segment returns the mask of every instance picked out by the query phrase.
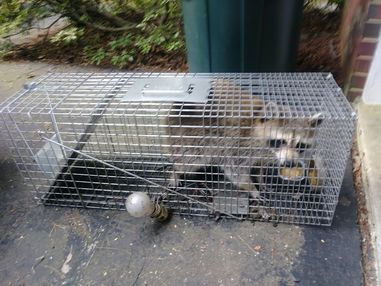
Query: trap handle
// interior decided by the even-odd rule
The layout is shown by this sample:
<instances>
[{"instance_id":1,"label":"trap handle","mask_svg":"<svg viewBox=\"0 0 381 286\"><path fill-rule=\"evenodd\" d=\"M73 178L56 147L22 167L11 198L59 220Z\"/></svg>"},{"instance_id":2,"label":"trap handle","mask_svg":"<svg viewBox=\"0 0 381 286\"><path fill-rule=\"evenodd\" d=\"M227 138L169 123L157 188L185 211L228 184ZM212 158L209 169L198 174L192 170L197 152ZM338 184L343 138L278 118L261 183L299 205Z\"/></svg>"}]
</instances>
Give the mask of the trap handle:
<instances>
[{"instance_id":1,"label":"trap handle","mask_svg":"<svg viewBox=\"0 0 381 286\"><path fill-rule=\"evenodd\" d=\"M208 97L211 87L211 78L196 78L174 77L169 77L165 78L146 78L134 79L134 81L121 101L142 102L181 102L204 103L208 102Z\"/></svg>"}]
</instances>

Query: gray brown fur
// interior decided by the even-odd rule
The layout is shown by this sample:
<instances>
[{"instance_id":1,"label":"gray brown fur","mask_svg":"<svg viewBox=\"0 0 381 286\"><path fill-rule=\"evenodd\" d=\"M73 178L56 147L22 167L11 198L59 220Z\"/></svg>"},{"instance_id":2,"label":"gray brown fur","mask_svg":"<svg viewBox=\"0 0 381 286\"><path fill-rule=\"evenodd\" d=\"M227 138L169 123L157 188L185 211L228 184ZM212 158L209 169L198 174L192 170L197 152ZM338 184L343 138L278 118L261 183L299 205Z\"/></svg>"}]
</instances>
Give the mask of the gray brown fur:
<instances>
[{"instance_id":1,"label":"gray brown fur","mask_svg":"<svg viewBox=\"0 0 381 286\"><path fill-rule=\"evenodd\" d=\"M179 183L179 176L194 172L203 167L214 165L220 166L224 171L224 176L240 189L255 192L255 188L250 175L251 167L263 164L265 160L279 160L279 154L286 155L284 160L292 160L298 157L295 147L298 141L311 141L314 134L309 127L317 122L303 120L298 122L279 118L284 109L273 102L266 103L253 95L228 81L221 80L214 82L210 100L204 105L182 103L173 105L168 121L169 143L171 147L171 161L173 165L173 171L170 181L171 187L177 187ZM268 140L273 138L281 138L287 140L287 145L274 149L268 147Z\"/></svg>"}]
</instances>

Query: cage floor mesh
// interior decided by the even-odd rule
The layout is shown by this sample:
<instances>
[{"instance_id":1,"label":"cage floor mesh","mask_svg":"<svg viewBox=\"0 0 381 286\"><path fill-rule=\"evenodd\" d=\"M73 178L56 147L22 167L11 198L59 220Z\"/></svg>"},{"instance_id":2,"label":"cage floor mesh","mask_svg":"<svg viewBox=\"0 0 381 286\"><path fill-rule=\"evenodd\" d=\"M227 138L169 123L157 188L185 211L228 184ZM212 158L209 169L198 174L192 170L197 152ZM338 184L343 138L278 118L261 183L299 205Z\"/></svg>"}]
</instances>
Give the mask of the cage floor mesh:
<instances>
[{"instance_id":1,"label":"cage floor mesh","mask_svg":"<svg viewBox=\"0 0 381 286\"><path fill-rule=\"evenodd\" d=\"M222 170L217 166L212 166L199 170L199 174L182 177L178 191L183 194L195 198L199 201L210 204L215 210L213 211L181 196L166 193L164 197L161 188L142 182L138 179L132 177L128 178L124 173L113 168L106 167L101 163L81 158L74 159L70 167L64 167L47 193L42 197L42 203L46 205L125 210L125 201L128 195L134 192L143 191L150 193L152 197L157 197L172 213L191 216L201 216L218 217L222 214L218 210L230 213L240 218L277 222L329 224L331 212L326 208L326 202L322 196L320 190L312 190L308 184L297 182L290 182L282 192L274 188L274 193L268 192L268 187L274 182L268 181L273 178L276 172L273 168L267 168L271 175L266 178L267 191L261 192L259 198L250 198L249 193L243 194L230 182L226 181ZM158 168L151 164L142 164L137 161L134 166L125 163L121 163L115 167L137 169L136 174L143 177L155 178L165 186L168 178L157 169L170 168L170 162L164 162ZM257 181L257 186L260 190L262 185Z\"/></svg>"}]
</instances>

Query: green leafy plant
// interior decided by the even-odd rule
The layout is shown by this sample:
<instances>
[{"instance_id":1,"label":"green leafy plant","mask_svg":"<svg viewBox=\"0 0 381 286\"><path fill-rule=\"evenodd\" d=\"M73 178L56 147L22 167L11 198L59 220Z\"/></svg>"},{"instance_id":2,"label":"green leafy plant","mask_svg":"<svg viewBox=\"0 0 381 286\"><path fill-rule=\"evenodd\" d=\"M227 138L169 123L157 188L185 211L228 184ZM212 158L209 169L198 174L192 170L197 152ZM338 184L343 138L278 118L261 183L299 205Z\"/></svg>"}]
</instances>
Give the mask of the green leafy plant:
<instances>
[{"instance_id":1,"label":"green leafy plant","mask_svg":"<svg viewBox=\"0 0 381 286\"><path fill-rule=\"evenodd\" d=\"M115 51L113 50L123 49L132 45L130 44L133 44L133 40L131 35L123 35L123 36L116 38L116 39L109 42L109 45L111 49L111 50Z\"/></svg>"},{"instance_id":2,"label":"green leafy plant","mask_svg":"<svg viewBox=\"0 0 381 286\"><path fill-rule=\"evenodd\" d=\"M51 42L56 43L61 42L65 44L69 44L70 43L78 40L84 33L84 32L83 28L71 27L69 27L65 29L52 36L50 39Z\"/></svg>"},{"instance_id":3,"label":"green leafy plant","mask_svg":"<svg viewBox=\"0 0 381 286\"><path fill-rule=\"evenodd\" d=\"M112 56L111 61L112 64L121 68L125 67L127 63L135 61L134 60L134 56L126 51L126 52L116 55Z\"/></svg>"},{"instance_id":4,"label":"green leafy plant","mask_svg":"<svg viewBox=\"0 0 381 286\"><path fill-rule=\"evenodd\" d=\"M104 60L106 56L106 52L103 48L95 49L95 50L88 47L87 46L84 50L85 57L90 61L90 63L98 65Z\"/></svg>"},{"instance_id":5,"label":"green leafy plant","mask_svg":"<svg viewBox=\"0 0 381 286\"><path fill-rule=\"evenodd\" d=\"M10 53L11 53L13 47L12 43L8 42L10 41L5 41L1 43L0 44L0 59L4 58L6 56Z\"/></svg>"},{"instance_id":6,"label":"green leafy plant","mask_svg":"<svg viewBox=\"0 0 381 286\"><path fill-rule=\"evenodd\" d=\"M340 10L344 7L345 3L345 0L327 0L325 4L326 8L329 7L335 6L336 8L336 10ZM318 4L322 2L321 0L305 0L304 3L304 8L307 9L311 9L315 8Z\"/></svg>"},{"instance_id":7,"label":"green leafy plant","mask_svg":"<svg viewBox=\"0 0 381 286\"><path fill-rule=\"evenodd\" d=\"M7 35L12 32L17 33L21 33L33 28L34 24L39 20L52 14L46 4L41 2L43 1L24 0L4 0L0 2L0 37L8 36Z\"/></svg>"},{"instance_id":8,"label":"green leafy plant","mask_svg":"<svg viewBox=\"0 0 381 286\"><path fill-rule=\"evenodd\" d=\"M345 4L345 0L330 0L327 2L331 5L338 5L336 6L340 9L343 8Z\"/></svg>"},{"instance_id":9,"label":"green leafy plant","mask_svg":"<svg viewBox=\"0 0 381 286\"><path fill-rule=\"evenodd\" d=\"M126 67L137 60L141 60L154 54L167 55L178 53L184 53L184 41L182 27L181 6L179 0L67 0L6 0L0 2L0 36L7 37L14 33L24 32L31 28L41 19L49 15L55 15L66 18L69 22L70 26L54 35L50 38L50 42L58 46L62 45L66 47L73 45L74 48L82 50L83 58L93 64L110 63L119 67Z\"/></svg>"}]
</instances>

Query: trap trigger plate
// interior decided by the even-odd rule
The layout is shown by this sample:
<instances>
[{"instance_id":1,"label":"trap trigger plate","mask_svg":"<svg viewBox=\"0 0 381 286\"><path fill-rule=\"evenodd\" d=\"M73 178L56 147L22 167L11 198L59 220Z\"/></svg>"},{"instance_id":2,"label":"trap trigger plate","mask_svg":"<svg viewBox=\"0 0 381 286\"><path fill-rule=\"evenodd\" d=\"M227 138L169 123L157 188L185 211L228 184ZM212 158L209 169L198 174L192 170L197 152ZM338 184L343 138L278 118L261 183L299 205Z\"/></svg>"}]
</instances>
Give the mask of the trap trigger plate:
<instances>
[{"instance_id":1,"label":"trap trigger plate","mask_svg":"<svg viewBox=\"0 0 381 286\"><path fill-rule=\"evenodd\" d=\"M247 198L222 197L214 197L213 199L213 203L211 203L211 206L217 211L218 211L231 214L240 215L245 215L249 214L249 199Z\"/></svg>"}]
</instances>

